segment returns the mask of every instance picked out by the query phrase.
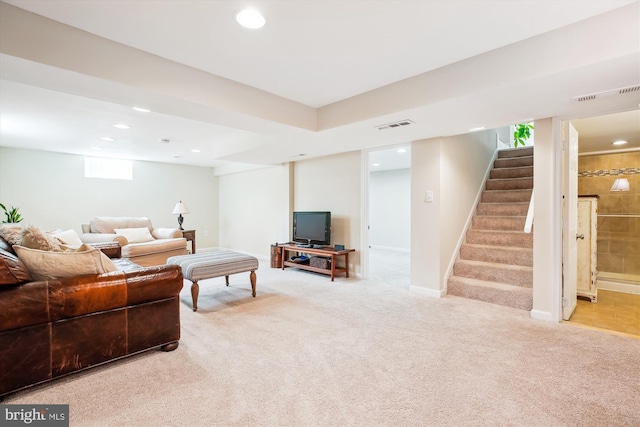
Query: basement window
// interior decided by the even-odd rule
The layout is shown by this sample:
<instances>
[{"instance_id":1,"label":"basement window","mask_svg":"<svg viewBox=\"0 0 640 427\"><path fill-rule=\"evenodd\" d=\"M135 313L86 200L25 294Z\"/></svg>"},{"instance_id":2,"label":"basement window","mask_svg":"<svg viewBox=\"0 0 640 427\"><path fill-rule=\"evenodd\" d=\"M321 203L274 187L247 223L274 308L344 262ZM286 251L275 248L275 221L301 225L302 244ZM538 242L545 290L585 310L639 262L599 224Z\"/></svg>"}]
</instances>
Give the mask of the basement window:
<instances>
[{"instance_id":1,"label":"basement window","mask_svg":"<svg viewBox=\"0 0 640 427\"><path fill-rule=\"evenodd\" d=\"M131 160L114 159L104 158L85 157L85 178L119 179L120 180L133 180L133 165Z\"/></svg>"}]
</instances>

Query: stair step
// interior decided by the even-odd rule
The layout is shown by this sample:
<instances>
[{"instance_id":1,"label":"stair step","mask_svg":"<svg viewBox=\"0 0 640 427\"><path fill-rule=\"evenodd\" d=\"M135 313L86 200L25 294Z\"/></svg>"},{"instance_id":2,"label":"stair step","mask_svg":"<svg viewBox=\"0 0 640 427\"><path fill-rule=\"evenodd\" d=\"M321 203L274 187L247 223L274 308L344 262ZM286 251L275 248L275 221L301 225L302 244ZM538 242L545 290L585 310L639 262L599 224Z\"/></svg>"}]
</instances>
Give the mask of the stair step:
<instances>
[{"instance_id":1,"label":"stair step","mask_svg":"<svg viewBox=\"0 0 640 427\"><path fill-rule=\"evenodd\" d=\"M531 198L532 190L530 189L522 189L518 190L486 190L482 192L480 201L484 203L502 203L521 202L525 202L529 203Z\"/></svg>"},{"instance_id":2,"label":"stair step","mask_svg":"<svg viewBox=\"0 0 640 427\"><path fill-rule=\"evenodd\" d=\"M460 253L460 258L462 259L479 261L492 263L496 263L516 265L531 267L533 266L533 250L528 248L507 247L471 244L466 243L461 246Z\"/></svg>"},{"instance_id":3,"label":"stair step","mask_svg":"<svg viewBox=\"0 0 640 427\"><path fill-rule=\"evenodd\" d=\"M523 177L533 177L533 166L524 166L522 167L508 167L495 169L495 168L490 171L490 178L493 179L516 178Z\"/></svg>"},{"instance_id":4,"label":"stair step","mask_svg":"<svg viewBox=\"0 0 640 427\"><path fill-rule=\"evenodd\" d=\"M525 266L491 263L479 261L459 259L455 263L453 269L453 275L477 279L526 287L532 287L533 283L533 268Z\"/></svg>"},{"instance_id":5,"label":"stair step","mask_svg":"<svg viewBox=\"0 0 640 427\"><path fill-rule=\"evenodd\" d=\"M498 158L507 158L518 157L533 156L534 150L534 146L529 146L527 147L523 147L507 149L499 150L498 154Z\"/></svg>"},{"instance_id":6,"label":"stair step","mask_svg":"<svg viewBox=\"0 0 640 427\"><path fill-rule=\"evenodd\" d=\"M524 310L531 310L533 300L532 289L500 283L461 277L453 276L448 279L447 292L448 294L481 301L498 304Z\"/></svg>"},{"instance_id":7,"label":"stair step","mask_svg":"<svg viewBox=\"0 0 640 427\"><path fill-rule=\"evenodd\" d=\"M502 190L525 189L533 189L533 177L523 177L521 178L493 179L488 179L486 182L486 190Z\"/></svg>"},{"instance_id":8,"label":"stair step","mask_svg":"<svg viewBox=\"0 0 640 427\"><path fill-rule=\"evenodd\" d=\"M466 236L466 243L475 244L497 246L508 246L524 248L533 248L533 233L525 233L522 231L508 231L484 230L468 229Z\"/></svg>"},{"instance_id":9,"label":"stair step","mask_svg":"<svg viewBox=\"0 0 640 427\"><path fill-rule=\"evenodd\" d=\"M528 212L529 202L500 203L484 203L482 202L478 204L476 215L507 216L526 216Z\"/></svg>"},{"instance_id":10,"label":"stair step","mask_svg":"<svg viewBox=\"0 0 640 427\"><path fill-rule=\"evenodd\" d=\"M493 216L475 215L472 219L472 229L483 230L494 230L523 231L526 220L526 216Z\"/></svg>"},{"instance_id":11,"label":"stair step","mask_svg":"<svg viewBox=\"0 0 640 427\"><path fill-rule=\"evenodd\" d=\"M494 168L507 168L516 167L533 166L534 160L533 156L529 156L525 157L501 158L496 159L494 162Z\"/></svg>"}]
</instances>

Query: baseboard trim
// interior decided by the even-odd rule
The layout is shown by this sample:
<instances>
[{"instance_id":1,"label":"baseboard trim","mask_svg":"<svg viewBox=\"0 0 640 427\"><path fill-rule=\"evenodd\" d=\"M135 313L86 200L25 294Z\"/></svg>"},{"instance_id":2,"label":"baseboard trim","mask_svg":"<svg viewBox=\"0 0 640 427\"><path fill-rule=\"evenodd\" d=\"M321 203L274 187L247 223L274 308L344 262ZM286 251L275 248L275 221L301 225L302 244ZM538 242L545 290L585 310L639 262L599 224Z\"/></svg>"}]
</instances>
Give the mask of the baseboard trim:
<instances>
[{"instance_id":1,"label":"baseboard trim","mask_svg":"<svg viewBox=\"0 0 640 427\"><path fill-rule=\"evenodd\" d=\"M409 285L409 291L418 294L431 297L437 298L441 298L445 296L447 291L443 290L438 290L416 286L411 285L410 287Z\"/></svg>"},{"instance_id":2,"label":"baseboard trim","mask_svg":"<svg viewBox=\"0 0 640 427\"><path fill-rule=\"evenodd\" d=\"M624 283L613 281L598 279L597 284L597 288L602 290L606 290L625 293L631 294L640 295L640 286Z\"/></svg>"},{"instance_id":3,"label":"baseboard trim","mask_svg":"<svg viewBox=\"0 0 640 427\"><path fill-rule=\"evenodd\" d=\"M535 309L530 310L530 317L538 320L549 321L549 322L553 321L553 316L551 312L547 312Z\"/></svg>"}]
</instances>

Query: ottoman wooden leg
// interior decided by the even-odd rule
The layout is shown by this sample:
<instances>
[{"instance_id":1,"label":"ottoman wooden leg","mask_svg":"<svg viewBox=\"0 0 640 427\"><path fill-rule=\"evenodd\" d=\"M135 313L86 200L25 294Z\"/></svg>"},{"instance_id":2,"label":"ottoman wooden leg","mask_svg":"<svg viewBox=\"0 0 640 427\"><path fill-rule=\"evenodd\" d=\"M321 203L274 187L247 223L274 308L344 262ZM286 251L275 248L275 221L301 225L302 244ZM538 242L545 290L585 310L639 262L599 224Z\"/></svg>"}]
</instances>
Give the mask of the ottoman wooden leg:
<instances>
[{"instance_id":1,"label":"ottoman wooden leg","mask_svg":"<svg viewBox=\"0 0 640 427\"><path fill-rule=\"evenodd\" d=\"M256 276L255 271L251 271L250 275L250 279L252 290L252 296L255 297L256 295Z\"/></svg>"},{"instance_id":2,"label":"ottoman wooden leg","mask_svg":"<svg viewBox=\"0 0 640 427\"><path fill-rule=\"evenodd\" d=\"M192 284L191 289L192 299L193 309L194 313L197 309L197 303L199 292L199 286L196 280Z\"/></svg>"},{"instance_id":3,"label":"ottoman wooden leg","mask_svg":"<svg viewBox=\"0 0 640 427\"><path fill-rule=\"evenodd\" d=\"M226 282L226 286L229 286L229 275L226 275L225 278Z\"/></svg>"}]
</instances>

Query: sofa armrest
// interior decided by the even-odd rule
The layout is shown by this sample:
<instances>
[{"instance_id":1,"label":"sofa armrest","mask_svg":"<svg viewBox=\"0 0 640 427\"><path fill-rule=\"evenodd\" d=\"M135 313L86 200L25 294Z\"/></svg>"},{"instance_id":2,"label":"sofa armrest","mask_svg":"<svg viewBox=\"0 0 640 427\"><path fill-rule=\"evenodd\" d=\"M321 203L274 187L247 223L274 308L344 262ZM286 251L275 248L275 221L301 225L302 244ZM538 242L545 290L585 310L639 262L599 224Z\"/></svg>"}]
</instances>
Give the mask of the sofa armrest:
<instances>
[{"instance_id":1,"label":"sofa armrest","mask_svg":"<svg viewBox=\"0 0 640 427\"><path fill-rule=\"evenodd\" d=\"M83 233L80 237L83 243L91 244L95 243L116 242L120 244L120 246L124 246L128 244L128 240L124 236L116 234L104 233Z\"/></svg>"},{"instance_id":2,"label":"sofa armrest","mask_svg":"<svg viewBox=\"0 0 640 427\"><path fill-rule=\"evenodd\" d=\"M157 239L164 239L179 238L183 237L182 231L178 228L156 228L152 230L152 236Z\"/></svg>"}]
</instances>

